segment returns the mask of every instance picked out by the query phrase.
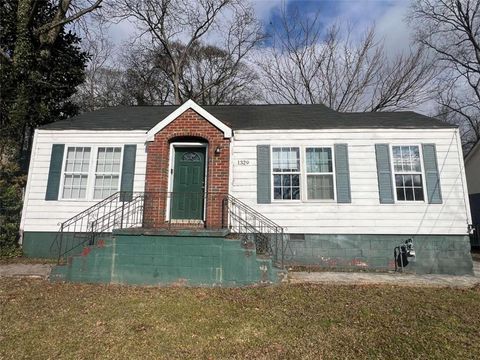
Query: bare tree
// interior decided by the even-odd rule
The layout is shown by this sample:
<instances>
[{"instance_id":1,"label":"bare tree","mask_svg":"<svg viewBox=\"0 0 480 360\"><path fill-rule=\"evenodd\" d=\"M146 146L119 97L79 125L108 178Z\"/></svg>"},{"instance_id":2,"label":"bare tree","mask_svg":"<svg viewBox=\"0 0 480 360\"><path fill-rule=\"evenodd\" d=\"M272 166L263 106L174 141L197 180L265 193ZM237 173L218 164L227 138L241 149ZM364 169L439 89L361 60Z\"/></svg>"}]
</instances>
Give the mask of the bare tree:
<instances>
[{"instance_id":1,"label":"bare tree","mask_svg":"<svg viewBox=\"0 0 480 360\"><path fill-rule=\"evenodd\" d=\"M382 41L376 39L374 28L367 30L361 39L353 39L354 31L351 27L344 29L334 25L324 34L321 29L318 16L304 19L298 9L288 14L284 8L281 17L281 25L274 35L272 47L258 58L257 63L263 76L267 102L309 103L322 103L339 111L371 111L394 110L413 107L423 102L430 94L429 85L434 75L434 68L422 48L412 49L408 52L391 58L386 52Z\"/></svg>"},{"instance_id":2,"label":"bare tree","mask_svg":"<svg viewBox=\"0 0 480 360\"><path fill-rule=\"evenodd\" d=\"M439 79L439 87L438 102L441 116L462 126L462 130L464 146L467 150L475 143L480 140L480 2L476 0L418 0L412 7L412 23L416 28L416 38L417 42L430 49L435 56L442 73Z\"/></svg>"},{"instance_id":3,"label":"bare tree","mask_svg":"<svg viewBox=\"0 0 480 360\"><path fill-rule=\"evenodd\" d=\"M132 52L130 48L126 49L122 59L123 68L125 73L124 86L124 91L128 93L125 97L130 97L130 102L136 105L163 105L172 103L173 88L170 77L168 73L168 62L161 56L159 56L158 51L147 48L143 46L138 46Z\"/></svg>"},{"instance_id":4,"label":"bare tree","mask_svg":"<svg viewBox=\"0 0 480 360\"><path fill-rule=\"evenodd\" d=\"M236 63L230 52L212 45L203 45L198 43L193 46L187 60L180 81L180 90L182 98L190 98L204 105L235 104L243 104L252 102L259 96L256 87L257 75L246 63Z\"/></svg>"},{"instance_id":5,"label":"bare tree","mask_svg":"<svg viewBox=\"0 0 480 360\"><path fill-rule=\"evenodd\" d=\"M205 39L216 29L216 36L220 39L215 39L216 44L223 42L222 48L230 54L233 61L232 66L239 66L246 55L262 38L260 31L260 26L256 20L252 8L240 0L202 0L193 3L187 0L122 0L115 4L115 10L119 16L134 18L143 35L149 35L155 47L163 49L170 68L169 72L172 77L174 101L177 105L184 100L180 90L182 78L188 58L193 48L201 39Z\"/></svg>"},{"instance_id":6,"label":"bare tree","mask_svg":"<svg viewBox=\"0 0 480 360\"><path fill-rule=\"evenodd\" d=\"M77 92L74 96L74 100L82 111L92 111L107 106L113 102L105 100L112 96L111 91L118 91L118 86L111 86L119 80L118 69L115 69L115 62L114 58L115 46L107 37L108 24L103 17L98 17L89 21L84 18L79 24L78 29L82 36L82 48L89 56L89 61L85 73L85 80L81 85L77 87Z\"/></svg>"}]
</instances>

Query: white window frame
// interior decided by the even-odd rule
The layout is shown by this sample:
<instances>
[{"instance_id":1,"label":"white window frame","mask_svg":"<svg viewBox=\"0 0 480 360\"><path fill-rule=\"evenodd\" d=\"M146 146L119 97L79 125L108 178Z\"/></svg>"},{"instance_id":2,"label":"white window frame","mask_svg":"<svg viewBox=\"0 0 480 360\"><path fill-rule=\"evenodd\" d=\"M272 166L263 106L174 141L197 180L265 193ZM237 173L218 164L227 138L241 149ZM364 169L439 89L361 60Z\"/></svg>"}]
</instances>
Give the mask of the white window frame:
<instances>
[{"instance_id":1,"label":"white window frame","mask_svg":"<svg viewBox=\"0 0 480 360\"><path fill-rule=\"evenodd\" d=\"M65 145L65 149L63 158L62 163L61 182L59 192L59 199L67 201L87 201L89 196L88 192L89 190L89 185L91 168L92 154L92 146L88 145L71 144ZM90 154L88 171L86 172L87 178L86 190L84 198L64 198L63 194L64 194L65 183L66 173L66 165L68 156L68 152L70 148L90 148Z\"/></svg>"},{"instance_id":2,"label":"white window frame","mask_svg":"<svg viewBox=\"0 0 480 360\"><path fill-rule=\"evenodd\" d=\"M322 145L305 145L275 144L270 144L270 166L271 202L286 203L336 203L337 199L336 186L336 177L335 154L334 145L330 144ZM277 174L299 174L300 178L299 182L300 186L300 195L299 199L292 200L284 199L274 199L274 183L273 160L273 148L282 148L284 147L293 148L298 148L300 152L300 171L292 173L274 173ZM306 152L306 148L327 148L331 149L332 157L332 165L333 173L307 173ZM308 199L307 175L333 175L333 199Z\"/></svg>"},{"instance_id":3,"label":"white window frame","mask_svg":"<svg viewBox=\"0 0 480 360\"><path fill-rule=\"evenodd\" d=\"M59 200L64 201L82 202L99 201L103 199L94 199L94 190L96 170L96 164L98 153L98 148L109 147L117 147L121 148L120 159L120 168L118 189L120 189L122 178L123 160L124 144L102 144L98 145L73 143L75 144L65 144L65 149L62 164L62 169L60 181L59 194ZM64 198L63 193L65 182L65 177L66 163L68 151L69 148L75 148L77 147L90 148L89 170L88 171L86 195L85 198Z\"/></svg>"},{"instance_id":4,"label":"white window frame","mask_svg":"<svg viewBox=\"0 0 480 360\"><path fill-rule=\"evenodd\" d=\"M106 146L97 146L96 149L96 156L94 157L95 163L94 161L93 182L92 195L92 199L100 201L101 200L105 198L101 197L103 198L95 198L95 183L97 175L99 176L103 176L108 175L112 176L116 175L115 173L111 172L97 172L97 167L99 151L102 148L108 149L109 148L117 149L118 147L120 150L119 158L120 156L120 158L118 174L118 184L117 188L112 194L119 191L121 185L120 181L121 181L122 166L123 158L123 146L112 146L108 145Z\"/></svg>"},{"instance_id":5,"label":"white window frame","mask_svg":"<svg viewBox=\"0 0 480 360\"><path fill-rule=\"evenodd\" d=\"M303 190L302 192L303 183L302 176L303 178L302 169L302 146L296 145L270 145L270 171L271 193L271 202L297 203L302 202ZM273 167L273 148L299 148L299 172L275 172L274 174ZM299 174L299 199L274 199L274 175L277 174L292 175Z\"/></svg>"},{"instance_id":6,"label":"white window frame","mask_svg":"<svg viewBox=\"0 0 480 360\"><path fill-rule=\"evenodd\" d=\"M390 144L390 155L392 178L392 182L395 201L396 202L404 204L424 204L426 201L426 192L425 173L425 169L423 161L423 150L421 144L405 144ZM397 196L397 188L395 175L421 175L423 196L423 200L399 200ZM414 147L418 147L419 151L419 154L421 170L420 172L413 171L409 172L396 172L395 169L393 149L395 147L406 147L404 146Z\"/></svg>"},{"instance_id":7,"label":"white window frame","mask_svg":"<svg viewBox=\"0 0 480 360\"><path fill-rule=\"evenodd\" d=\"M336 202L337 198L336 189L336 174L335 159L334 146L330 145L315 145L311 146L303 146L303 161L304 183L305 188L303 201L308 202L314 202L329 203ZM332 173L327 172L325 173L308 173L307 169L306 150L310 148L322 148L320 149L328 148L331 150L332 158ZM333 175L333 199L308 199L308 187L307 176L309 175Z\"/></svg>"}]
</instances>

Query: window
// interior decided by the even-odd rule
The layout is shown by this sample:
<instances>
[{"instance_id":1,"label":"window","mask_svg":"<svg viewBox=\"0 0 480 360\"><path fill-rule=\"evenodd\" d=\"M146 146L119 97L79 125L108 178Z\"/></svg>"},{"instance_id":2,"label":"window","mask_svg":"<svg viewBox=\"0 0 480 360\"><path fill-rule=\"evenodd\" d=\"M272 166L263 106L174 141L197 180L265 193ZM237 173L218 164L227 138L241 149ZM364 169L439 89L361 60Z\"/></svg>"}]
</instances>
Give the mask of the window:
<instances>
[{"instance_id":1,"label":"window","mask_svg":"<svg viewBox=\"0 0 480 360\"><path fill-rule=\"evenodd\" d=\"M91 149L88 147L68 147L65 164L64 173L64 183L62 197L65 199L84 199L86 196L87 185L89 168L90 154Z\"/></svg>"},{"instance_id":2,"label":"window","mask_svg":"<svg viewBox=\"0 0 480 360\"><path fill-rule=\"evenodd\" d=\"M332 149L327 147L323 148L306 148L306 165L307 187L307 200L334 200L334 183L333 168Z\"/></svg>"},{"instance_id":3,"label":"window","mask_svg":"<svg viewBox=\"0 0 480 360\"><path fill-rule=\"evenodd\" d=\"M272 162L274 198L276 200L300 200L300 150L296 147L274 147L272 150Z\"/></svg>"},{"instance_id":4,"label":"window","mask_svg":"<svg viewBox=\"0 0 480 360\"><path fill-rule=\"evenodd\" d=\"M102 199L107 197L118 191L119 185L121 151L121 147L99 147L98 150L95 174L94 195L93 194L94 199Z\"/></svg>"},{"instance_id":5,"label":"window","mask_svg":"<svg viewBox=\"0 0 480 360\"><path fill-rule=\"evenodd\" d=\"M422 172L419 146L393 146L392 149L397 201L424 201L424 196L422 176Z\"/></svg>"}]
</instances>

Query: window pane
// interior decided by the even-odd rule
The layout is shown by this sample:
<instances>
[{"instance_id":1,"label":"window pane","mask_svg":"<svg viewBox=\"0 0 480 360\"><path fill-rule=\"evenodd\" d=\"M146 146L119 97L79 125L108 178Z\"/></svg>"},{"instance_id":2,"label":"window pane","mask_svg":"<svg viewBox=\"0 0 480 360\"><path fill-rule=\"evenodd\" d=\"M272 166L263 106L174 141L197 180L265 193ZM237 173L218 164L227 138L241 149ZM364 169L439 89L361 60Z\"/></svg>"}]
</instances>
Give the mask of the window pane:
<instances>
[{"instance_id":1,"label":"window pane","mask_svg":"<svg viewBox=\"0 0 480 360\"><path fill-rule=\"evenodd\" d=\"M300 176L298 175L292 175L292 186L294 186L298 187L299 185L299 180Z\"/></svg>"},{"instance_id":2,"label":"window pane","mask_svg":"<svg viewBox=\"0 0 480 360\"><path fill-rule=\"evenodd\" d=\"M96 175L95 179L94 194L94 199L98 199L107 197L118 191L119 181L119 175Z\"/></svg>"},{"instance_id":3,"label":"window pane","mask_svg":"<svg viewBox=\"0 0 480 360\"><path fill-rule=\"evenodd\" d=\"M316 172L333 172L332 153L331 148L306 148L306 154L307 172L311 173Z\"/></svg>"},{"instance_id":4,"label":"window pane","mask_svg":"<svg viewBox=\"0 0 480 360\"><path fill-rule=\"evenodd\" d=\"M418 146L394 146L392 149L395 177L395 183L397 196L397 200L402 201L424 201L422 175L414 173L421 172L420 150Z\"/></svg>"},{"instance_id":5,"label":"window pane","mask_svg":"<svg viewBox=\"0 0 480 360\"><path fill-rule=\"evenodd\" d=\"M392 149L394 168L394 172L421 172L421 165L419 147L417 146L393 146Z\"/></svg>"},{"instance_id":6,"label":"window pane","mask_svg":"<svg viewBox=\"0 0 480 360\"><path fill-rule=\"evenodd\" d=\"M402 165L402 160L400 147L396 147L396 146L392 148L393 156L394 168L395 172L400 172L403 170Z\"/></svg>"},{"instance_id":7,"label":"window pane","mask_svg":"<svg viewBox=\"0 0 480 360\"><path fill-rule=\"evenodd\" d=\"M66 199L81 199L86 197L86 191L90 157L90 147L68 147L67 152L62 197Z\"/></svg>"},{"instance_id":8,"label":"window pane","mask_svg":"<svg viewBox=\"0 0 480 360\"><path fill-rule=\"evenodd\" d=\"M78 187L80 184L80 176L78 175L74 175L73 178L73 185L74 187Z\"/></svg>"},{"instance_id":9,"label":"window pane","mask_svg":"<svg viewBox=\"0 0 480 360\"><path fill-rule=\"evenodd\" d=\"M412 201L414 200L413 189L414 188L405 188L405 192L406 200L408 201Z\"/></svg>"},{"instance_id":10,"label":"window pane","mask_svg":"<svg viewBox=\"0 0 480 360\"><path fill-rule=\"evenodd\" d=\"M419 172L421 171L420 155L418 146L413 146L415 147L411 147L412 165L414 171Z\"/></svg>"},{"instance_id":11,"label":"window pane","mask_svg":"<svg viewBox=\"0 0 480 360\"><path fill-rule=\"evenodd\" d=\"M410 147L406 146L402 146L401 149L402 162L403 170L404 172L408 172L412 171L411 156L410 151Z\"/></svg>"},{"instance_id":12,"label":"window pane","mask_svg":"<svg viewBox=\"0 0 480 360\"><path fill-rule=\"evenodd\" d=\"M103 186L103 176L96 176L95 181L95 189L100 188L104 187Z\"/></svg>"},{"instance_id":13,"label":"window pane","mask_svg":"<svg viewBox=\"0 0 480 360\"><path fill-rule=\"evenodd\" d=\"M395 175L396 186L401 186L405 185L403 183L403 175Z\"/></svg>"},{"instance_id":14,"label":"window pane","mask_svg":"<svg viewBox=\"0 0 480 360\"><path fill-rule=\"evenodd\" d=\"M298 187L293 187L292 190L292 199L297 200L301 199L300 198L300 188Z\"/></svg>"},{"instance_id":15,"label":"window pane","mask_svg":"<svg viewBox=\"0 0 480 360\"><path fill-rule=\"evenodd\" d=\"M282 199L281 191L281 187L275 187L274 190L274 199Z\"/></svg>"},{"instance_id":16,"label":"window pane","mask_svg":"<svg viewBox=\"0 0 480 360\"><path fill-rule=\"evenodd\" d=\"M102 191L99 189L95 189L94 192L94 197L95 199L99 199L102 198Z\"/></svg>"},{"instance_id":17,"label":"window pane","mask_svg":"<svg viewBox=\"0 0 480 360\"><path fill-rule=\"evenodd\" d=\"M415 200L419 201L423 201L424 199L424 197L423 188L415 188L414 190Z\"/></svg>"},{"instance_id":18,"label":"window pane","mask_svg":"<svg viewBox=\"0 0 480 360\"><path fill-rule=\"evenodd\" d=\"M272 168L274 172L278 172L281 171L280 164L280 159L281 149L277 148L274 148L272 151Z\"/></svg>"},{"instance_id":19,"label":"window pane","mask_svg":"<svg viewBox=\"0 0 480 360\"><path fill-rule=\"evenodd\" d=\"M281 147L283 148L272 148L272 167L274 172L300 172L300 163L299 148Z\"/></svg>"},{"instance_id":20,"label":"window pane","mask_svg":"<svg viewBox=\"0 0 480 360\"><path fill-rule=\"evenodd\" d=\"M414 175L413 178L413 185L416 186L422 186L422 184L421 175Z\"/></svg>"},{"instance_id":21,"label":"window pane","mask_svg":"<svg viewBox=\"0 0 480 360\"><path fill-rule=\"evenodd\" d=\"M281 186L281 175L274 175L274 186Z\"/></svg>"},{"instance_id":22,"label":"window pane","mask_svg":"<svg viewBox=\"0 0 480 360\"><path fill-rule=\"evenodd\" d=\"M404 181L404 186L412 187L413 185L413 177L410 175L403 175Z\"/></svg>"},{"instance_id":23,"label":"window pane","mask_svg":"<svg viewBox=\"0 0 480 360\"><path fill-rule=\"evenodd\" d=\"M65 175L64 185L67 186L71 186L72 184L73 179L73 175Z\"/></svg>"},{"instance_id":24,"label":"window pane","mask_svg":"<svg viewBox=\"0 0 480 360\"><path fill-rule=\"evenodd\" d=\"M300 199L300 175L284 174L274 174L274 199L283 199L285 200Z\"/></svg>"},{"instance_id":25,"label":"window pane","mask_svg":"<svg viewBox=\"0 0 480 360\"><path fill-rule=\"evenodd\" d=\"M64 187L63 188L62 197L66 199L70 199L85 198L86 196L87 175L65 175Z\"/></svg>"},{"instance_id":26,"label":"window pane","mask_svg":"<svg viewBox=\"0 0 480 360\"><path fill-rule=\"evenodd\" d=\"M277 147L272 149L272 168L274 173L281 173L279 174L273 174L274 199L285 200L291 200L300 199L300 149L296 147Z\"/></svg>"},{"instance_id":27,"label":"window pane","mask_svg":"<svg viewBox=\"0 0 480 360\"><path fill-rule=\"evenodd\" d=\"M94 188L94 198L99 199L107 197L118 191L119 185L120 160L121 148L107 147L102 147L98 149L95 181Z\"/></svg>"},{"instance_id":28,"label":"window pane","mask_svg":"<svg viewBox=\"0 0 480 360\"><path fill-rule=\"evenodd\" d=\"M118 188L119 178L120 177L119 176L115 176L115 175L111 177L111 188L115 190L119 189Z\"/></svg>"},{"instance_id":29,"label":"window pane","mask_svg":"<svg viewBox=\"0 0 480 360\"><path fill-rule=\"evenodd\" d=\"M333 175L307 175L307 191L308 199L334 199Z\"/></svg>"}]
</instances>

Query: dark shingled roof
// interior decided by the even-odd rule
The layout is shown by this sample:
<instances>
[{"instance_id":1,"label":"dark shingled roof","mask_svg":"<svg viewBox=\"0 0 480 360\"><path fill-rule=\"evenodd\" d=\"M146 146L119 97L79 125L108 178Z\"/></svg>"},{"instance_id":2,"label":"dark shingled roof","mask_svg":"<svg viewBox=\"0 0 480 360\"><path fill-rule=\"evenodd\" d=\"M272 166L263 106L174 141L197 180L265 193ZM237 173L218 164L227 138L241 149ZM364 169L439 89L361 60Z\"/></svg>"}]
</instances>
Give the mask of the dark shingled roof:
<instances>
[{"instance_id":1,"label":"dark shingled roof","mask_svg":"<svg viewBox=\"0 0 480 360\"><path fill-rule=\"evenodd\" d=\"M369 129L380 128L443 128L456 127L436 119L413 112L346 113L337 112L323 105L226 105L222 106L202 106L205 110L235 130L246 129L253 130L286 129L326 129L365 128ZM45 125L41 129L58 130L149 130L175 110L179 106L117 106L86 113L68 119Z\"/></svg>"}]
</instances>

